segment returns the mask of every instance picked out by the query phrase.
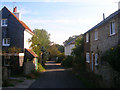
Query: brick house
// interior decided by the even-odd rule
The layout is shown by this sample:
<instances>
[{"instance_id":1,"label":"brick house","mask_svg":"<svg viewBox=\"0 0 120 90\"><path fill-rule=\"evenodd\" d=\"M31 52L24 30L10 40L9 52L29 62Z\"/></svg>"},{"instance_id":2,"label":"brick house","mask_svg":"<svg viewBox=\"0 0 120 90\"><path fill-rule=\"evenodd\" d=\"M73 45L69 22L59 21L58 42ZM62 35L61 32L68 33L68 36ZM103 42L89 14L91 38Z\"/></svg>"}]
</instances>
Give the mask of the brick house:
<instances>
[{"instance_id":1,"label":"brick house","mask_svg":"<svg viewBox=\"0 0 120 90\"><path fill-rule=\"evenodd\" d=\"M20 14L21 13L17 12L17 8L16 6L13 10L13 13L5 7L3 7L1 11L2 17L1 21L2 33L2 51L4 51L4 53L2 55L2 62L3 60L2 65L3 67L7 67L8 70L12 73L16 73L17 70L20 73L24 71L24 63L28 61L26 60L29 59L29 61L32 61L37 63L37 58L38 56L34 53L33 52L30 47L31 43L29 43L29 40L34 34L31 30L24 22L20 20ZM11 53L10 54L9 49L12 48L14 47L18 49L20 49L20 51L16 53ZM34 67L37 67L35 63L33 63Z\"/></svg>"},{"instance_id":2,"label":"brick house","mask_svg":"<svg viewBox=\"0 0 120 90\"><path fill-rule=\"evenodd\" d=\"M119 44L120 42L120 29L119 31L120 25L120 8L119 10L115 12L106 18L102 19L104 20L102 21L95 26L85 33L84 34L84 46L85 44L84 54L86 58L86 63L89 64L89 68L93 71L96 72L98 71L96 67L97 66L101 63L100 61L100 57L108 50L113 47Z\"/></svg>"}]
</instances>

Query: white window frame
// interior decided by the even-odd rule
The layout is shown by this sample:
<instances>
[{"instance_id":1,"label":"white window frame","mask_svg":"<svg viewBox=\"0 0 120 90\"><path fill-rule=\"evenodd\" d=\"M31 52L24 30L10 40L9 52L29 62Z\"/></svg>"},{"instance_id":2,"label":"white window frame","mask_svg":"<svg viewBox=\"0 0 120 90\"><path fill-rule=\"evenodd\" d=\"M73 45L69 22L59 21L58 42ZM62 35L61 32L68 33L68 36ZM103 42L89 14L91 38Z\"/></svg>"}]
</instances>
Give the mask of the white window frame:
<instances>
[{"instance_id":1,"label":"white window frame","mask_svg":"<svg viewBox=\"0 0 120 90\"><path fill-rule=\"evenodd\" d=\"M95 40L98 40L98 31L95 31Z\"/></svg>"},{"instance_id":2,"label":"white window frame","mask_svg":"<svg viewBox=\"0 0 120 90\"><path fill-rule=\"evenodd\" d=\"M3 38L3 46L10 46L10 38Z\"/></svg>"},{"instance_id":3,"label":"white window frame","mask_svg":"<svg viewBox=\"0 0 120 90\"><path fill-rule=\"evenodd\" d=\"M86 42L89 42L89 34L87 32L86 37Z\"/></svg>"},{"instance_id":4,"label":"white window frame","mask_svg":"<svg viewBox=\"0 0 120 90\"><path fill-rule=\"evenodd\" d=\"M87 51L86 56L86 62L89 63L90 63L90 55Z\"/></svg>"},{"instance_id":5,"label":"white window frame","mask_svg":"<svg viewBox=\"0 0 120 90\"><path fill-rule=\"evenodd\" d=\"M95 66L99 65L98 64L98 54L96 52L95 57Z\"/></svg>"},{"instance_id":6,"label":"white window frame","mask_svg":"<svg viewBox=\"0 0 120 90\"><path fill-rule=\"evenodd\" d=\"M110 22L110 36L115 35L115 22Z\"/></svg>"},{"instance_id":7,"label":"white window frame","mask_svg":"<svg viewBox=\"0 0 120 90\"><path fill-rule=\"evenodd\" d=\"M6 27L8 24L8 20L6 19L2 19L1 22L1 26L2 26Z\"/></svg>"}]
</instances>

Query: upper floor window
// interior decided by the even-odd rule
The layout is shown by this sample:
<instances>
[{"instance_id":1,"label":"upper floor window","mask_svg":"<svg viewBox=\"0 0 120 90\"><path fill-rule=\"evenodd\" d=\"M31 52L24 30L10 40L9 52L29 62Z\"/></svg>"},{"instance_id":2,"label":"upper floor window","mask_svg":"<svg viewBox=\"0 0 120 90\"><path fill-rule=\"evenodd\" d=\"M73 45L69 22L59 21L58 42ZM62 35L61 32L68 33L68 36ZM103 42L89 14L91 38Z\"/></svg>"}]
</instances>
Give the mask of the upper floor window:
<instances>
[{"instance_id":1,"label":"upper floor window","mask_svg":"<svg viewBox=\"0 0 120 90\"><path fill-rule=\"evenodd\" d=\"M86 42L89 42L89 34L87 32L86 37Z\"/></svg>"},{"instance_id":2,"label":"upper floor window","mask_svg":"<svg viewBox=\"0 0 120 90\"><path fill-rule=\"evenodd\" d=\"M7 26L8 22L8 20L6 19L2 19L1 22L1 26Z\"/></svg>"},{"instance_id":3,"label":"upper floor window","mask_svg":"<svg viewBox=\"0 0 120 90\"><path fill-rule=\"evenodd\" d=\"M95 31L95 40L98 40L98 31Z\"/></svg>"},{"instance_id":4,"label":"upper floor window","mask_svg":"<svg viewBox=\"0 0 120 90\"><path fill-rule=\"evenodd\" d=\"M4 38L3 41L3 46L10 46L10 38Z\"/></svg>"},{"instance_id":5,"label":"upper floor window","mask_svg":"<svg viewBox=\"0 0 120 90\"><path fill-rule=\"evenodd\" d=\"M114 35L115 33L115 22L111 22L110 25L110 35Z\"/></svg>"}]
</instances>

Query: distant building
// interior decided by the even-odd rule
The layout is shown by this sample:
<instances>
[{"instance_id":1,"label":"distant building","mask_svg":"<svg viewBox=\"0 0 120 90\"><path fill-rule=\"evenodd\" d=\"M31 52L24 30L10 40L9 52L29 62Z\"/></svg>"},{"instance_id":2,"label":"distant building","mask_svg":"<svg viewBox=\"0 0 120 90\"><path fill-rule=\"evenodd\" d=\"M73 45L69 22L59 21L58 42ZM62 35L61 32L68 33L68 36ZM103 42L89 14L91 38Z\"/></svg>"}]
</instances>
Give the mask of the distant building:
<instances>
[{"instance_id":1,"label":"distant building","mask_svg":"<svg viewBox=\"0 0 120 90\"><path fill-rule=\"evenodd\" d=\"M65 43L64 44L64 52L65 56L70 56L72 52L72 49L75 48L75 40L79 37L81 36L77 36L77 37L70 41L71 42Z\"/></svg>"}]
</instances>

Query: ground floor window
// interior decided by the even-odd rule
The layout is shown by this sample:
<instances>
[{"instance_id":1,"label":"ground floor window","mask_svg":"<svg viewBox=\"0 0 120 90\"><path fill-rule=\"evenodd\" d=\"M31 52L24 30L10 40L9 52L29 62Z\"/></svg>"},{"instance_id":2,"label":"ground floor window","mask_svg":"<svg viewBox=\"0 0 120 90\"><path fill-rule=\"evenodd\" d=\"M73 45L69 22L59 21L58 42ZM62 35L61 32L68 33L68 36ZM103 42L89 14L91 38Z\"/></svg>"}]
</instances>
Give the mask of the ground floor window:
<instances>
[{"instance_id":1,"label":"ground floor window","mask_svg":"<svg viewBox=\"0 0 120 90\"><path fill-rule=\"evenodd\" d=\"M90 63L90 54L88 53L86 53L86 62L89 63Z\"/></svg>"},{"instance_id":2,"label":"ground floor window","mask_svg":"<svg viewBox=\"0 0 120 90\"><path fill-rule=\"evenodd\" d=\"M95 66L99 65L98 64L98 54L95 54Z\"/></svg>"}]
</instances>

